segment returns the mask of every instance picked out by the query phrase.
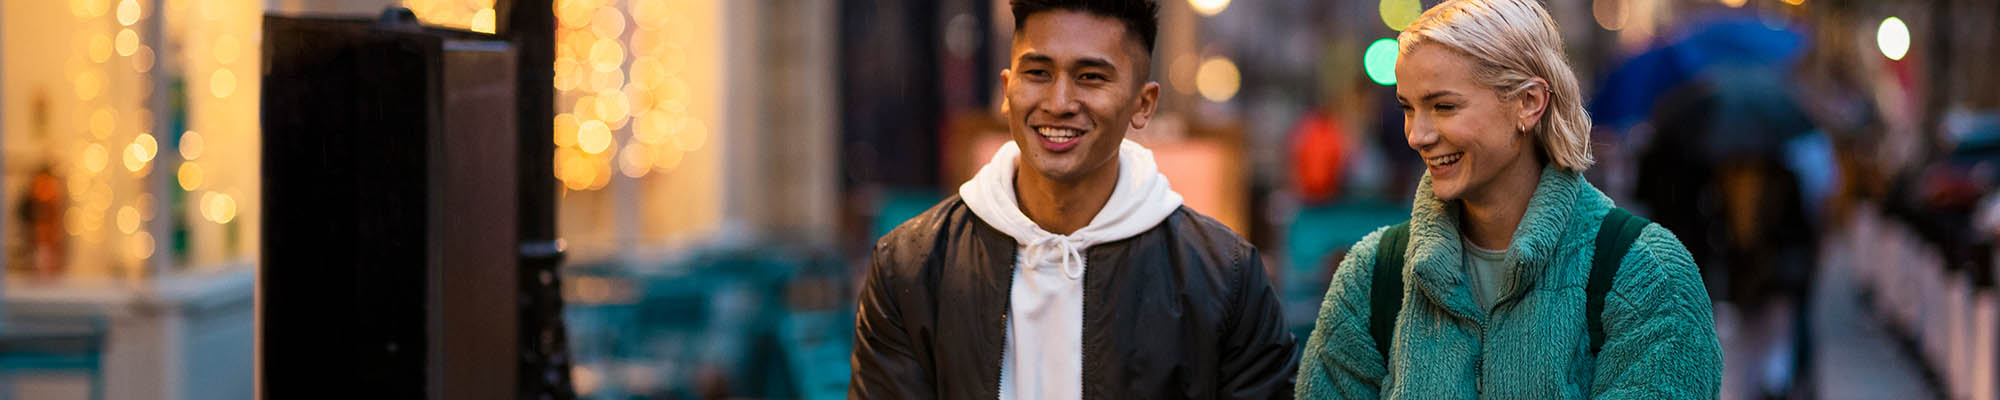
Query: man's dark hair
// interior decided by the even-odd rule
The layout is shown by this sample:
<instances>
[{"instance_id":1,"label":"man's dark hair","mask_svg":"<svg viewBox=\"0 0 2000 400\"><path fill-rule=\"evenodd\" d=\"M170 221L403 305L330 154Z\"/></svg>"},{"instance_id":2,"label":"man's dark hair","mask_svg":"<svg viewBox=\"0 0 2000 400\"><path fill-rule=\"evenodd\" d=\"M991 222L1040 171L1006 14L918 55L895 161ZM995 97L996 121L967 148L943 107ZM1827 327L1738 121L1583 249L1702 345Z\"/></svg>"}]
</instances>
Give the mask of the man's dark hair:
<instances>
[{"instance_id":1,"label":"man's dark hair","mask_svg":"<svg viewBox=\"0 0 2000 400\"><path fill-rule=\"evenodd\" d=\"M1122 22L1129 34L1136 35L1148 55L1152 54L1157 35L1159 6L1155 1L1149 0L1011 0L1010 4L1014 20L1014 31L1017 35L1023 28L1028 17L1036 13L1057 10L1082 12L1092 15L1116 19Z\"/></svg>"}]
</instances>

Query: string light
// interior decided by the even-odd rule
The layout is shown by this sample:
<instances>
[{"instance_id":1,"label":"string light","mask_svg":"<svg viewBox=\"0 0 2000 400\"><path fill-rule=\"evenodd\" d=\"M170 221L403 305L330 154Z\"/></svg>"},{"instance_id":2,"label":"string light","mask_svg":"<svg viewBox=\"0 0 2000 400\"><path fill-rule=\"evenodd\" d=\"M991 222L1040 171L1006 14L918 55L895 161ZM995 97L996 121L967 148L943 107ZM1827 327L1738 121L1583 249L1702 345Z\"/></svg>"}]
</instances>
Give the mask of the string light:
<instances>
[{"instance_id":1,"label":"string light","mask_svg":"<svg viewBox=\"0 0 2000 400\"><path fill-rule=\"evenodd\" d=\"M123 26L130 26L136 23L141 17L141 10L139 4L134 0L121 0L117 6L116 17L119 23Z\"/></svg>"},{"instance_id":2,"label":"string light","mask_svg":"<svg viewBox=\"0 0 2000 400\"><path fill-rule=\"evenodd\" d=\"M149 46L141 45L132 56L132 65L134 72L141 73L146 73L152 69L156 61L156 55L153 49Z\"/></svg>"},{"instance_id":3,"label":"string light","mask_svg":"<svg viewBox=\"0 0 2000 400\"><path fill-rule=\"evenodd\" d=\"M116 222L120 232L127 234L134 233L139 227L141 220L139 211L133 206L128 205L120 208L117 213Z\"/></svg>"},{"instance_id":4,"label":"string light","mask_svg":"<svg viewBox=\"0 0 2000 400\"><path fill-rule=\"evenodd\" d=\"M114 47L118 55L123 56L130 56L136 52L140 44L138 34L130 28L124 28L119 31L116 36L114 42Z\"/></svg>"},{"instance_id":5,"label":"string light","mask_svg":"<svg viewBox=\"0 0 2000 400\"><path fill-rule=\"evenodd\" d=\"M205 149L205 138L199 133L192 130L188 130L181 135L178 147L183 160L192 161L200 158Z\"/></svg>"},{"instance_id":6,"label":"string light","mask_svg":"<svg viewBox=\"0 0 2000 400\"><path fill-rule=\"evenodd\" d=\"M155 250L155 242L153 236L147 232L138 232L129 238L128 249L132 257L138 259L147 259L151 257Z\"/></svg>"},{"instance_id":7,"label":"string light","mask_svg":"<svg viewBox=\"0 0 2000 400\"><path fill-rule=\"evenodd\" d=\"M489 34L496 33L496 13L494 9L490 8L484 8L476 12L473 16L469 24L469 29L476 32L487 33Z\"/></svg>"},{"instance_id":8,"label":"string light","mask_svg":"<svg viewBox=\"0 0 2000 400\"><path fill-rule=\"evenodd\" d=\"M236 78L231 70L224 68L219 68L210 76L210 85L211 93L217 98L227 98L232 94L236 87Z\"/></svg>"},{"instance_id":9,"label":"string light","mask_svg":"<svg viewBox=\"0 0 2000 400\"><path fill-rule=\"evenodd\" d=\"M93 112L89 120L89 131L94 138L102 139L108 136L116 127L117 116L115 111L107 107L103 107Z\"/></svg>"},{"instance_id":10,"label":"string light","mask_svg":"<svg viewBox=\"0 0 2000 400\"><path fill-rule=\"evenodd\" d=\"M240 44L234 35L224 34L217 37L212 46L215 59L219 64L229 64L235 61L239 56L239 48Z\"/></svg>"},{"instance_id":11,"label":"string light","mask_svg":"<svg viewBox=\"0 0 2000 400\"><path fill-rule=\"evenodd\" d=\"M191 162L182 163L177 172L177 176L179 185L184 191L193 191L200 188L204 177L202 169L197 163Z\"/></svg>"},{"instance_id":12,"label":"string light","mask_svg":"<svg viewBox=\"0 0 2000 400\"><path fill-rule=\"evenodd\" d=\"M108 161L106 151L102 146L96 143L90 143L85 146L79 158L80 166L85 170L91 173L98 173L104 169Z\"/></svg>"},{"instance_id":13,"label":"string light","mask_svg":"<svg viewBox=\"0 0 2000 400\"><path fill-rule=\"evenodd\" d=\"M87 46L86 53L91 61L95 63L103 63L108 61L113 52L113 45L111 37L101 32L92 35Z\"/></svg>"},{"instance_id":14,"label":"string light","mask_svg":"<svg viewBox=\"0 0 2000 400\"><path fill-rule=\"evenodd\" d=\"M580 124L578 135L578 142L580 149L589 154L599 154L606 150L612 139L609 127L601 121L591 120Z\"/></svg>"}]
</instances>

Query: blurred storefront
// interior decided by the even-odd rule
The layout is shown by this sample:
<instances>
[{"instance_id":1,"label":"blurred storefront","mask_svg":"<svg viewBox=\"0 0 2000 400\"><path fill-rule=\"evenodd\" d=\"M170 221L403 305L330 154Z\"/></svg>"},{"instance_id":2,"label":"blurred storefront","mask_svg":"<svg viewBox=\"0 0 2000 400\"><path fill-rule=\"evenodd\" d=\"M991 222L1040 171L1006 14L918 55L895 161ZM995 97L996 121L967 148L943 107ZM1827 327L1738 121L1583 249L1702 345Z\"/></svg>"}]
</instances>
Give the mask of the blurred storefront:
<instances>
[{"instance_id":1,"label":"blurred storefront","mask_svg":"<svg viewBox=\"0 0 2000 400\"><path fill-rule=\"evenodd\" d=\"M54 360L66 356L91 362L70 364L69 376L84 377L102 398L248 398L251 381L252 262L259 244L257 81L259 2L235 0L7 2L0 12L0 68L4 73L0 143L5 168L0 180L6 242L5 336L16 339L5 358ZM52 336L97 337L87 346L39 348L35 339ZM16 380L14 396L33 398L47 394L32 381Z\"/></svg>"},{"instance_id":2,"label":"blurred storefront","mask_svg":"<svg viewBox=\"0 0 2000 400\"><path fill-rule=\"evenodd\" d=\"M1006 0L877 1L554 0L553 116L550 148L553 175L565 338L527 337L563 347L569 375L530 376L566 383L582 398L726 397L837 398L845 394L855 286L878 236L949 195L1009 137L997 107L1013 24ZM1989 73L2000 10L1988 1L1728 0L1595 0L1549 2L1592 107L1599 162L1588 177L1620 203L1674 230L1700 261L1735 359L1727 397L1865 384L1810 366L1839 362L1907 369L1916 389L1970 399L2000 394L2000 303L1994 300L2000 81ZM389 6L408 7L425 25L488 33L505 29L507 0L59 0L5 2L0 20L0 241L5 243L0 329L1 398L249 399L254 391L257 273L262 243L265 209L260 165L265 15L374 18ZM1131 138L1153 149L1177 192L1260 247L1297 337L1304 339L1344 248L1375 228L1403 220L1423 166L1406 147L1393 87L1396 31L1437 0L1164 0L1152 74L1163 87L1160 114ZM1890 360L1843 358L1829 343L1868 343ZM1866 330L1882 341L1845 340Z\"/></svg>"}]
</instances>

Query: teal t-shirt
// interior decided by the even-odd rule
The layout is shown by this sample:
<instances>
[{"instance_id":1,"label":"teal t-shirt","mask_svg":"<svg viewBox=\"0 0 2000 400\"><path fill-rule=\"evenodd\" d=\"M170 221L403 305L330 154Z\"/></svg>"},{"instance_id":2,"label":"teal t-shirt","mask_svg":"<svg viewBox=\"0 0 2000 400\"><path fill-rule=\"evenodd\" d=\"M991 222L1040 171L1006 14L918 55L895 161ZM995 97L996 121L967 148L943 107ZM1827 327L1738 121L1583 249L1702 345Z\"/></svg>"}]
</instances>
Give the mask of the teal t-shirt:
<instances>
[{"instance_id":1,"label":"teal t-shirt","mask_svg":"<svg viewBox=\"0 0 2000 400\"><path fill-rule=\"evenodd\" d=\"M1463 260L1462 265L1475 298L1479 301L1482 308L1490 311L1499 298L1502 288L1503 271L1507 250L1491 250L1482 248L1461 237L1463 252Z\"/></svg>"}]
</instances>

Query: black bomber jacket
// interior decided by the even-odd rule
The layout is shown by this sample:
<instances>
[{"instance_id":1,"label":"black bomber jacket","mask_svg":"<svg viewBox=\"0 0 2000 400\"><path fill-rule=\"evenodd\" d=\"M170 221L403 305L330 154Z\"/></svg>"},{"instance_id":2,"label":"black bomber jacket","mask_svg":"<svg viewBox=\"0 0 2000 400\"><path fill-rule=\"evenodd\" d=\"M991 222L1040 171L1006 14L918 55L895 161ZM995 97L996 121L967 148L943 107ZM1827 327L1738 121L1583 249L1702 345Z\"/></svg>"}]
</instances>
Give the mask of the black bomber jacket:
<instances>
[{"instance_id":1,"label":"black bomber jacket","mask_svg":"<svg viewBox=\"0 0 2000 400\"><path fill-rule=\"evenodd\" d=\"M1085 251L1082 393L1083 399L1256 398L1291 398L1297 365L1295 345L1255 248L1222 224L1183 206L1152 228L1131 238L1094 245ZM878 242L858 300L849 397L864 399L994 399L998 394L1017 241L978 218L956 195L889 232Z\"/></svg>"}]
</instances>

